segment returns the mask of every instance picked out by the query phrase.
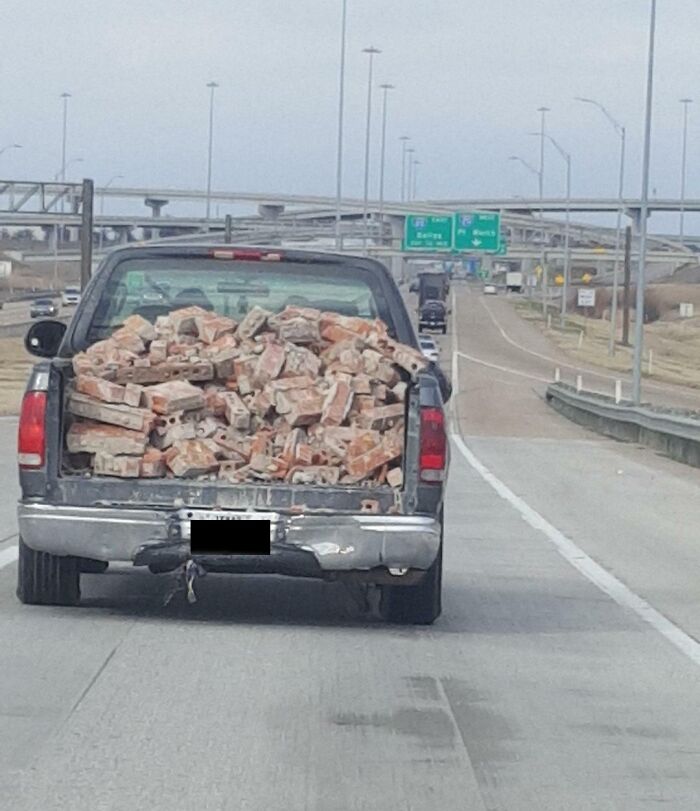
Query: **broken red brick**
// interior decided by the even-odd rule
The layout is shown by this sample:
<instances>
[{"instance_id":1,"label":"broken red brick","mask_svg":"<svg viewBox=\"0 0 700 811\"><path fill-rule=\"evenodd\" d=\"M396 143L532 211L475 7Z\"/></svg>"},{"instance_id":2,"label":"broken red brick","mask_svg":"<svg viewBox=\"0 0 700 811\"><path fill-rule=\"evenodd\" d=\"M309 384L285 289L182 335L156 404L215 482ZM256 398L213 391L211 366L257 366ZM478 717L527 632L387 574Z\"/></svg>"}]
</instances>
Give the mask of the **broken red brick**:
<instances>
[{"instance_id":1,"label":"broken red brick","mask_svg":"<svg viewBox=\"0 0 700 811\"><path fill-rule=\"evenodd\" d=\"M321 339L319 327L319 318L312 319L302 315L296 315L277 322L277 332L280 339L298 345L311 344L318 343Z\"/></svg>"},{"instance_id":2,"label":"broken red brick","mask_svg":"<svg viewBox=\"0 0 700 811\"><path fill-rule=\"evenodd\" d=\"M365 477L384 464L389 463L401 457L402 449L399 443L383 438L381 443L360 456L350 457L346 460L345 466L348 473L352 476L356 476Z\"/></svg>"},{"instance_id":3,"label":"broken red brick","mask_svg":"<svg viewBox=\"0 0 700 811\"><path fill-rule=\"evenodd\" d=\"M285 416L290 426L295 427L312 424L320 419L323 408L323 399L318 392L302 397L292 402L290 410Z\"/></svg>"},{"instance_id":4,"label":"broken red brick","mask_svg":"<svg viewBox=\"0 0 700 811\"><path fill-rule=\"evenodd\" d=\"M176 477L187 477L204 474L218 469L219 463L208 445L204 440L194 439L177 442L165 454L166 465Z\"/></svg>"},{"instance_id":5,"label":"broken red brick","mask_svg":"<svg viewBox=\"0 0 700 811\"><path fill-rule=\"evenodd\" d=\"M94 457L93 470L96 475L102 475L126 478L139 478L141 469L141 457L122 455L114 455L100 450Z\"/></svg>"},{"instance_id":6,"label":"broken red brick","mask_svg":"<svg viewBox=\"0 0 700 811\"><path fill-rule=\"evenodd\" d=\"M358 374L352 377L352 386L354 393L361 395L371 395L372 393L371 380L369 376L365 374Z\"/></svg>"},{"instance_id":7,"label":"broken red brick","mask_svg":"<svg viewBox=\"0 0 700 811\"><path fill-rule=\"evenodd\" d=\"M168 341L161 339L151 341L149 348L149 354L152 363L156 364L166 362L168 355L167 351Z\"/></svg>"},{"instance_id":8,"label":"broken red brick","mask_svg":"<svg viewBox=\"0 0 700 811\"><path fill-rule=\"evenodd\" d=\"M403 472L399 467L390 469L387 473L386 479L388 484L392 487L397 489L402 487L403 483Z\"/></svg>"},{"instance_id":9,"label":"broken red brick","mask_svg":"<svg viewBox=\"0 0 700 811\"><path fill-rule=\"evenodd\" d=\"M225 407L226 401L223 393L220 388L214 385L209 385L204 388L204 393L205 407L213 415L217 417L221 417L225 416Z\"/></svg>"},{"instance_id":10,"label":"broken red brick","mask_svg":"<svg viewBox=\"0 0 700 811\"><path fill-rule=\"evenodd\" d=\"M346 383L338 380L331 388L324 401L321 419L322 425L341 425L348 415L353 399L353 393L351 387Z\"/></svg>"},{"instance_id":11,"label":"broken red brick","mask_svg":"<svg viewBox=\"0 0 700 811\"><path fill-rule=\"evenodd\" d=\"M230 425L236 429L246 431L250 425L250 412L236 392L229 391L222 395L225 401L225 416Z\"/></svg>"},{"instance_id":12,"label":"broken red brick","mask_svg":"<svg viewBox=\"0 0 700 811\"><path fill-rule=\"evenodd\" d=\"M165 456L163 452L153 447L148 447L140 461L140 476L144 478L160 478L164 476L166 471Z\"/></svg>"},{"instance_id":13,"label":"broken red brick","mask_svg":"<svg viewBox=\"0 0 700 811\"><path fill-rule=\"evenodd\" d=\"M248 312L238 326L237 334L240 339L244 339L251 338L261 331L264 327L271 313L255 304Z\"/></svg>"},{"instance_id":14,"label":"broken red brick","mask_svg":"<svg viewBox=\"0 0 700 811\"><path fill-rule=\"evenodd\" d=\"M74 382L75 390L81 393L107 403L124 403L125 390L124 387L95 376L84 374L76 377Z\"/></svg>"},{"instance_id":15,"label":"broken red brick","mask_svg":"<svg viewBox=\"0 0 700 811\"><path fill-rule=\"evenodd\" d=\"M68 405L68 412L74 415L88 418L93 420L139 431L149 431L155 420L154 414L149 410L130 407L122 404L112 404L100 402L78 392L74 392L69 396Z\"/></svg>"},{"instance_id":16,"label":"broken red brick","mask_svg":"<svg viewBox=\"0 0 700 811\"><path fill-rule=\"evenodd\" d=\"M372 383L372 389L371 393L373 397L377 400L381 401L385 401L387 397L388 390L386 385L382 383Z\"/></svg>"},{"instance_id":17,"label":"broken red brick","mask_svg":"<svg viewBox=\"0 0 700 811\"><path fill-rule=\"evenodd\" d=\"M145 344L138 334L129 329L123 327L114 331L110 337L110 339L118 348L139 354L145 351Z\"/></svg>"},{"instance_id":18,"label":"broken red brick","mask_svg":"<svg viewBox=\"0 0 700 811\"><path fill-rule=\"evenodd\" d=\"M404 405L401 403L389 404L391 405L379 406L362 412L357 418L358 424L362 427L381 431L391 427L396 421L404 415Z\"/></svg>"},{"instance_id":19,"label":"broken red brick","mask_svg":"<svg viewBox=\"0 0 700 811\"><path fill-rule=\"evenodd\" d=\"M403 381L400 381L392 387L391 392L395 400L399 402L404 402L407 388L407 383Z\"/></svg>"},{"instance_id":20,"label":"broken red brick","mask_svg":"<svg viewBox=\"0 0 700 811\"><path fill-rule=\"evenodd\" d=\"M363 337L370 335L375 329L374 323L358 317L346 316L332 312L323 312L321 315L321 331L324 338L327 336L323 332L334 326L338 327L350 333Z\"/></svg>"},{"instance_id":21,"label":"broken red brick","mask_svg":"<svg viewBox=\"0 0 700 811\"><path fill-rule=\"evenodd\" d=\"M309 376L312 378L316 378L320 372L322 363L321 359L306 347L293 345L289 345L287 351L286 362L282 373L283 377Z\"/></svg>"},{"instance_id":22,"label":"broken red brick","mask_svg":"<svg viewBox=\"0 0 700 811\"><path fill-rule=\"evenodd\" d=\"M154 325L146 319L139 315L135 314L126 318L122 326L139 336L145 342L150 342L154 340L157 334Z\"/></svg>"},{"instance_id":23,"label":"broken red brick","mask_svg":"<svg viewBox=\"0 0 700 811\"><path fill-rule=\"evenodd\" d=\"M175 380L147 387L143 391L144 401L151 410L158 414L169 414L178 411L204 407L204 397L201 389L183 380Z\"/></svg>"},{"instance_id":24,"label":"broken red brick","mask_svg":"<svg viewBox=\"0 0 700 811\"><path fill-rule=\"evenodd\" d=\"M210 312L201 307L195 305L172 311L169 315L169 322L172 326L174 333L181 335L197 335L197 329L196 318L208 318L214 316Z\"/></svg>"},{"instance_id":25,"label":"broken red brick","mask_svg":"<svg viewBox=\"0 0 700 811\"><path fill-rule=\"evenodd\" d=\"M380 444L381 436L378 431L368 430L360 431L357 429L352 429L354 434L348 446L348 455L352 457L360 456Z\"/></svg>"},{"instance_id":26,"label":"broken red brick","mask_svg":"<svg viewBox=\"0 0 700 811\"><path fill-rule=\"evenodd\" d=\"M132 382L142 384L152 384L175 380L204 381L211 380L214 375L213 365L209 362L190 363L186 362L169 362L146 368L132 367L120 368L116 375L116 380L121 383Z\"/></svg>"},{"instance_id":27,"label":"broken red brick","mask_svg":"<svg viewBox=\"0 0 700 811\"><path fill-rule=\"evenodd\" d=\"M135 407L140 407L143 393L143 387L133 383L127 383L124 388L124 404Z\"/></svg>"},{"instance_id":28,"label":"broken red brick","mask_svg":"<svg viewBox=\"0 0 700 811\"><path fill-rule=\"evenodd\" d=\"M111 454L139 455L144 452L148 436L146 431L136 431L109 424L105 424L91 421L76 422L71 425L66 435L66 448L71 453L97 453L101 451Z\"/></svg>"},{"instance_id":29,"label":"broken red brick","mask_svg":"<svg viewBox=\"0 0 700 811\"><path fill-rule=\"evenodd\" d=\"M294 466L288 473L286 479L292 484L330 485L334 485L338 483L340 476L340 471L338 467L324 466L310 466L306 467Z\"/></svg>"},{"instance_id":30,"label":"broken red brick","mask_svg":"<svg viewBox=\"0 0 700 811\"><path fill-rule=\"evenodd\" d=\"M255 369L253 377L257 385L262 385L278 377L282 370L286 358L285 349L283 345L270 342L259 357Z\"/></svg>"},{"instance_id":31,"label":"broken red brick","mask_svg":"<svg viewBox=\"0 0 700 811\"><path fill-rule=\"evenodd\" d=\"M211 344L226 334L233 333L236 327L236 322L229 318L222 316L213 316L209 313L206 317L202 316L195 316L195 324L199 338L206 344Z\"/></svg>"}]
</instances>

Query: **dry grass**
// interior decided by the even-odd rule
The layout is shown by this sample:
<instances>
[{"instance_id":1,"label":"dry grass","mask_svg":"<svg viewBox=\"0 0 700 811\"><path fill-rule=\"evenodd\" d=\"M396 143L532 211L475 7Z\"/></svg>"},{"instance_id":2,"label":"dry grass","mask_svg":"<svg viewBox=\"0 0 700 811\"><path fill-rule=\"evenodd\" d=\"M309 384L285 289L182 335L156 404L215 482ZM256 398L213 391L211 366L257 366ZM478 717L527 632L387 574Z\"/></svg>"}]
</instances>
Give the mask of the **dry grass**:
<instances>
[{"instance_id":1,"label":"dry grass","mask_svg":"<svg viewBox=\"0 0 700 811\"><path fill-rule=\"evenodd\" d=\"M700 389L700 317L681 321L660 321L645 326L644 351L644 375L655 380ZM608 356L609 322L597 319L587 319L576 315L567 317L567 330L557 329L557 317L553 316L552 329L547 329L542 319L541 312L519 303L515 308L523 318L537 323L541 330L560 348L569 356L583 364L601 367L613 371L629 372L632 368L633 348L618 346L614 357ZM649 349L652 353L652 375L648 375ZM584 336L579 348L579 335L583 330ZM630 330L633 337L633 323Z\"/></svg>"},{"instance_id":2,"label":"dry grass","mask_svg":"<svg viewBox=\"0 0 700 811\"><path fill-rule=\"evenodd\" d=\"M27 378L34 361L24 348L23 338L0 338L0 415L11 415L18 414Z\"/></svg>"}]
</instances>

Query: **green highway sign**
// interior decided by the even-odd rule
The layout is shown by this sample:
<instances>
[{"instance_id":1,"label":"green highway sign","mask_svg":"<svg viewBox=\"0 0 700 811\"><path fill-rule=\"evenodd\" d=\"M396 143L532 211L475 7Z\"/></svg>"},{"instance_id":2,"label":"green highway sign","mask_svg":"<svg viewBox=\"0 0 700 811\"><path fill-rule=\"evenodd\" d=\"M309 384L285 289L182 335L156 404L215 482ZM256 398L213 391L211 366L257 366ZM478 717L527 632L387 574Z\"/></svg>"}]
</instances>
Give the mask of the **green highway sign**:
<instances>
[{"instance_id":1,"label":"green highway sign","mask_svg":"<svg viewBox=\"0 0 700 811\"><path fill-rule=\"evenodd\" d=\"M453 245L453 217L449 215L445 216L423 215L406 215L405 227L404 250L451 250Z\"/></svg>"},{"instance_id":2,"label":"green highway sign","mask_svg":"<svg viewBox=\"0 0 700 811\"><path fill-rule=\"evenodd\" d=\"M479 212L459 212L455 214L454 247L456 251L481 252L498 252L500 247L500 215L495 213Z\"/></svg>"}]
</instances>

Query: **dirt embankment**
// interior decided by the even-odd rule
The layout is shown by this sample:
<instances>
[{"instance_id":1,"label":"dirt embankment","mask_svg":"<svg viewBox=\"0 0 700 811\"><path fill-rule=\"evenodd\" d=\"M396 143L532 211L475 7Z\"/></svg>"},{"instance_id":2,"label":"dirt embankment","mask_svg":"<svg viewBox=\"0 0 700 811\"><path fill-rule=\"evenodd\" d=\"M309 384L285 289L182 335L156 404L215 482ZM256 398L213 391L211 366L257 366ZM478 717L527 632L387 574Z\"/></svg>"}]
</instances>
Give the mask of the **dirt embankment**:
<instances>
[{"instance_id":1,"label":"dirt embankment","mask_svg":"<svg viewBox=\"0 0 700 811\"><path fill-rule=\"evenodd\" d=\"M645 325L643 375L658 381L700 389L700 288L695 298L690 297L686 288L680 291L683 296L680 300L694 303L697 315L691 318L680 318L678 307L678 291L672 291L673 285L664 285L661 292L658 287L650 291L661 317ZM567 317L565 328L561 328L557 315L553 316L551 328L546 327L540 310L519 302L516 309L522 317L537 324L555 344L580 363L593 365L614 371L631 372L634 347L617 345L615 355L611 357L608 353L610 329L610 321L576 314ZM617 340L621 340L621 314L618 320ZM634 324L633 319L630 326L630 340L634 339Z\"/></svg>"}]
</instances>

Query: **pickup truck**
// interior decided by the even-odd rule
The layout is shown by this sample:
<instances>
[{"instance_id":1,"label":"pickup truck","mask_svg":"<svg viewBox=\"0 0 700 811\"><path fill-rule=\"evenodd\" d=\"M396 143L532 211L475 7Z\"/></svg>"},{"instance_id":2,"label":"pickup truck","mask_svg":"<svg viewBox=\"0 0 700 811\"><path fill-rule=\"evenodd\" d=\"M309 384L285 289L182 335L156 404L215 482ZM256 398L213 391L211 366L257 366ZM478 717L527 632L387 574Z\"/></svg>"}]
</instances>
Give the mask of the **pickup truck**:
<instances>
[{"instance_id":1,"label":"pickup truck","mask_svg":"<svg viewBox=\"0 0 700 811\"><path fill-rule=\"evenodd\" d=\"M447 331L447 308L444 301L428 300L422 304L419 310L419 331L434 330L439 331L444 335Z\"/></svg>"},{"instance_id":2,"label":"pickup truck","mask_svg":"<svg viewBox=\"0 0 700 811\"><path fill-rule=\"evenodd\" d=\"M381 263L368 259L312 252L194 245L134 247L116 250L105 258L86 287L69 326L52 320L35 323L26 335L26 348L41 359L30 374L20 415L18 450L21 496L18 507L19 543L18 598L27 604L78 605L81 572L103 572L112 561L127 562L155 573L180 572L195 564L204 572L253 573L313 577L379 587L379 615L387 621L430 625L441 613L443 498L449 459L443 403L450 395L449 383L433 363L407 386L403 481L399 490L386 485L301 485L282 482L236 483L180 479L129 479L76 473L63 465L66 390L73 373L72 356L111 334L132 313L151 319L190 304L208 306L220 315L236 314L258 302L273 312L292 304L385 321L392 338L418 349L418 339L391 273ZM190 520L206 514L236 518L271 520L270 555L191 555ZM372 515L361 507L368 498L379 504ZM168 296L151 301L142 294L150 289Z\"/></svg>"}]
</instances>

